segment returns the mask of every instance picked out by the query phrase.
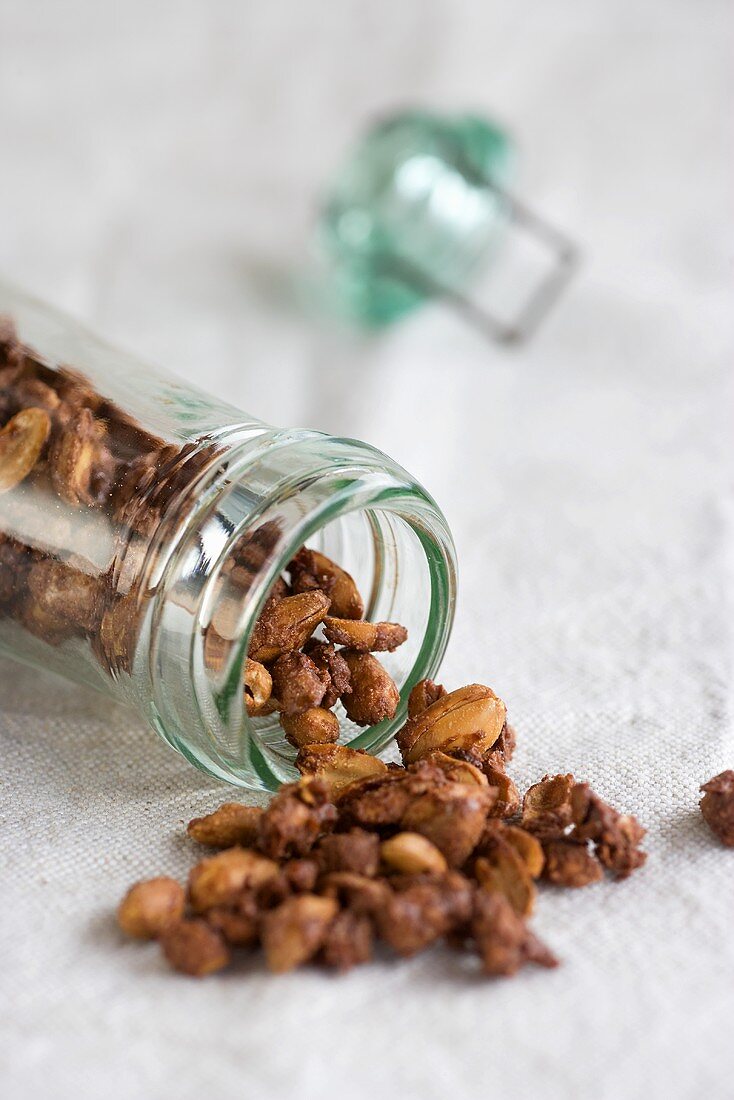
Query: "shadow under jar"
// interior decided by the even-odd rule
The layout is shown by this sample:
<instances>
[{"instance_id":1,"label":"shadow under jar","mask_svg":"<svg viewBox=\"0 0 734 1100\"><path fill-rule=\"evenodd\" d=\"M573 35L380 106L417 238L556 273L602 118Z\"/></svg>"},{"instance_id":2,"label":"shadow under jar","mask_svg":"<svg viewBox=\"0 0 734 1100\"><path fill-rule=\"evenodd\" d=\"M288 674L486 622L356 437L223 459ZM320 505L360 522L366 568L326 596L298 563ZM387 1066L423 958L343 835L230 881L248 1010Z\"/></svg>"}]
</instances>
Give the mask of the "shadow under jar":
<instances>
[{"instance_id":1,"label":"shadow under jar","mask_svg":"<svg viewBox=\"0 0 734 1100\"><path fill-rule=\"evenodd\" d=\"M242 682L250 635L270 591L302 545L323 552L353 576L363 596L367 620L401 622L408 630L408 641L380 658L401 691L396 716L366 729L352 724L339 703L340 742L379 753L402 724L410 688L418 679L435 674L447 644L456 600L454 547L443 515L426 491L386 455L363 443L310 431L276 429L113 348L54 310L0 283L0 633L0 648L14 658L91 685L137 708L165 740L199 768L240 787L271 789L295 776L295 751L287 742L276 714L253 718L247 714Z\"/></svg>"}]
</instances>

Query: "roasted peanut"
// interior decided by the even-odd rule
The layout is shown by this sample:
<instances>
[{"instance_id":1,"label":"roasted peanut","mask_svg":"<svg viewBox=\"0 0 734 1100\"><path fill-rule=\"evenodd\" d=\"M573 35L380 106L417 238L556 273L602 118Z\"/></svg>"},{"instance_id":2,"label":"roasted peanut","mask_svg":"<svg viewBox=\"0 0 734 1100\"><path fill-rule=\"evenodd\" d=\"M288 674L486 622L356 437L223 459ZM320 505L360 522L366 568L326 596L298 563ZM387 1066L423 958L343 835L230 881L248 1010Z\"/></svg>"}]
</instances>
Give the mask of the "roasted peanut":
<instances>
[{"instance_id":1,"label":"roasted peanut","mask_svg":"<svg viewBox=\"0 0 734 1100\"><path fill-rule=\"evenodd\" d=\"M246 707L248 714L254 716L262 713L272 694L273 682L270 672L260 663L247 657L243 675Z\"/></svg>"},{"instance_id":2,"label":"roasted peanut","mask_svg":"<svg viewBox=\"0 0 734 1100\"><path fill-rule=\"evenodd\" d=\"M230 962L230 954L220 933L202 920L185 920L168 927L161 936L161 947L168 962L174 969L193 977L202 977L222 969Z\"/></svg>"},{"instance_id":3,"label":"roasted peanut","mask_svg":"<svg viewBox=\"0 0 734 1100\"><path fill-rule=\"evenodd\" d=\"M245 887L256 887L277 873L278 869L274 862L250 850L237 847L232 847L200 862L190 872L188 884L188 897L193 910L200 913L217 906L229 904Z\"/></svg>"},{"instance_id":4,"label":"roasted peanut","mask_svg":"<svg viewBox=\"0 0 734 1100\"><path fill-rule=\"evenodd\" d=\"M700 789L704 792L700 802L700 808L704 819L712 831L725 846L734 847L734 771L728 770L721 773L702 785Z\"/></svg>"},{"instance_id":5,"label":"roasted peanut","mask_svg":"<svg viewBox=\"0 0 734 1100\"><path fill-rule=\"evenodd\" d=\"M105 464L103 445L105 430L104 424L87 408L80 408L72 416L66 426L52 442L49 452L49 461L52 483L60 497L73 506L90 505L95 503L94 483L96 477Z\"/></svg>"},{"instance_id":6,"label":"roasted peanut","mask_svg":"<svg viewBox=\"0 0 734 1100\"><path fill-rule=\"evenodd\" d=\"M506 818L514 816L520 807L520 796L514 781L500 768L485 764L483 770L490 786L496 790L497 795L490 811L491 817Z\"/></svg>"},{"instance_id":7,"label":"roasted peanut","mask_svg":"<svg viewBox=\"0 0 734 1100\"><path fill-rule=\"evenodd\" d=\"M435 788L429 787L427 791L411 802L402 817L401 825L404 830L417 832L428 838L443 854L451 867L460 867L469 857L481 837L488 808L491 803L489 788L481 788L458 782L451 782L442 787Z\"/></svg>"},{"instance_id":8,"label":"roasted peanut","mask_svg":"<svg viewBox=\"0 0 734 1100\"><path fill-rule=\"evenodd\" d=\"M329 926L337 915L339 907L335 899L309 894L302 894L288 899L276 908L265 914L262 926L262 940L267 966L273 973L284 973L297 967L315 955L325 940Z\"/></svg>"},{"instance_id":9,"label":"roasted peanut","mask_svg":"<svg viewBox=\"0 0 734 1100\"><path fill-rule=\"evenodd\" d=\"M318 857L324 873L337 872L351 872L370 877L375 875L379 869L380 848L379 837L375 834L362 829L352 829L348 832L334 834L324 837L319 844Z\"/></svg>"},{"instance_id":10,"label":"roasted peanut","mask_svg":"<svg viewBox=\"0 0 734 1100\"><path fill-rule=\"evenodd\" d=\"M506 825L502 833L503 838L514 848L523 860L532 878L536 879L542 874L545 858L542 845L537 838L519 826Z\"/></svg>"},{"instance_id":11,"label":"roasted peanut","mask_svg":"<svg viewBox=\"0 0 734 1100\"><path fill-rule=\"evenodd\" d=\"M300 749L313 744L321 744L334 743L338 740L340 729L338 718L331 711L321 707L312 707L298 714L287 716L281 713L280 722L288 740L291 744Z\"/></svg>"},{"instance_id":12,"label":"roasted peanut","mask_svg":"<svg viewBox=\"0 0 734 1100\"><path fill-rule=\"evenodd\" d=\"M328 615L324 620L324 634L330 642L347 647L354 652L361 653L380 651L393 651L407 639L407 630L399 624L386 622L372 623L361 620L343 619Z\"/></svg>"},{"instance_id":13,"label":"roasted peanut","mask_svg":"<svg viewBox=\"0 0 734 1100\"><path fill-rule=\"evenodd\" d=\"M447 694L446 690L443 686L428 679L423 679L415 684L410 693L408 703L408 715L410 719L416 718L434 703Z\"/></svg>"},{"instance_id":14,"label":"roasted peanut","mask_svg":"<svg viewBox=\"0 0 734 1100\"><path fill-rule=\"evenodd\" d=\"M179 883L169 877L159 877L134 884L128 891L118 907L117 914L118 923L123 932L130 936L141 939L153 939L158 937L168 925L181 919L184 911L185 897L184 891Z\"/></svg>"},{"instance_id":15,"label":"roasted peanut","mask_svg":"<svg viewBox=\"0 0 734 1100\"><path fill-rule=\"evenodd\" d=\"M422 874L441 874L447 871L448 867L447 861L441 851L422 834L410 832L402 832L384 841L380 847L380 854L384 863L394 870L407 875Z\"/></svg>"},{"instance_id":16,"label":"roasted peanut","mask_svg":"<svg viewBox=\"0 0 734 1100\"><path fill-rule=\"evenodd\" d=\"M503 702L487 687L476 683L456 690L440 698L416 717L408 720L397 736L397 740L404 762L410 764L438 748L446 753L456 749L470 748L477 753L487 752L500 735L505 721L506 710Z\"/></svg>"},{"instance_id":17,"label":"roasted peanut","mask_svg":"<svg viewBox=\"0 0 734 1100\"><path fill-rule=\"evenodd\" d=\"M316 641L311 639L304 648L304 652L314 663L323 675L328 686L321 704L324 708L332 708L341 697L351 691L351 676L348 665L341 653L337 651L334 645Z\"/></svg>"},{"instance_id":18,"label":"roasted peanut","mask_svg":"<svg viewBox=\"0 0 734 1100\"><path fill-rule=\"evenodd\" d=\"M372 955L373 933L372 922L368 917L343 910L335 918L327 929L322 948L322 958L326 966L345 972L355 966L369 961Z\"/></svg>"},{"instance_id":19,"label":"roasted peanut","mask_svg":"<svg viewBox=\"0 0 734 1100\"><path fill-rule=\"evenodd\" d=\"M272 665L272 689L279 703L282 715L289 717L319 706L325 694L329 679L304 652L297 651L282 654Z\"/></svg>"},{"instance_id":20,"label":"roasted peanut","mask_svg":"<svg viewBox=\"0 0 734 1100\"><path fill-rule=\"evenodd\" d=\"M594 854L584 845L562 840L548 841L545 846L545 864L543 876L554 885L578 888L600 881L604 875L602 866Z\"/></svg>"},{"instance_id":21,"label":"roasted peanut","mask_svg":"<svg viewBox=\"0 0 734 1100\"><path fill-rule=\"evenodd\" d=\"M387 766L378 758L360 750L353 750L344 745L313 744L301 750L296 760L296 766L303 775L316 776L326 783L333 797L337 797L352 783L367 777L380 775L387 772Z\"/></svg>"},{"instance_id":22,"label":"roasted peanut","mask_svg":"<svg viewBox=\"0 0 734 1100\"><path fill-rule=\"evenodd\" d=\"M104 584L99 578L89 575L53 559L46 559L33 564L28 575L27 583L37 608L48 620L57 622L61 626L68 624L86 633L94 630L103 612Z\"/></svg>"},{"instance_id":23,"label":"roasted peanut","mask_svg":"<svg viewBox=\"0 0 734 1100\"><path fill-rule=\"evenodd\" d=\"M319 589L331 599L331 609L334 615L346 619L361 619L364 613L364 605L360 594L352 577L343 569L324 555L318 552L303 547L288 566L294 593Z\"/></svg>"},{"instance_id":24,"label":"roasted peanut","mask_svg":"<svg viewBox=\"0 0 734 1100\"><path fill-rule=\"evenodd\" d=\"M246 848L254 845L258 837L259 823L263 812L262 808L236 803L225 803L215 811L206 816L192 819L187 828L188 835L194 840L209 847L224 849L240 845Z\"/></svg>"},{"instance_id":25,"label":"roasted peanut","mask_svg":"<svg viewBox=\"0 0 734 1100\"><path fill-rule=\"evenodd\" d=\"M343 702L348 718L357 724L367 726L374 725L383 720L394 717L401 697L393 680L379 662L370 654L362 654L344 650L343 655L351 673L351 692L344 697Z\"/></svg>"},{"instance_id":26,"label":"roasted peanut","mask_svg":"<svg viewBox=\"0 0 734 1100\"><path fill-rule=\"evenodd\" d=\"M0 431L0 493L7 492L24 480L37 463L49 434L51 421L47 412L39 408L26 408L15 414Z\"/></svg>"},{"instance_id":27,"label":"roasted peanut","mask_svg":"<svg viewBox=\"0 0 734 1100\"><path fill-rule=\"evenodd\" d=\"M307 640L328 612L330 605L329 598L319 591L309 591L286 597L265 608L253 630L249 654L252 659L264 663L274 660L284 653L299 649Z\"/></svg>"},{"instance_id":28,"label":"roasted peanut","mask_svg":"<svg viewBox=\"0 0 734 1100\"><path fill-rule=\"evenodd\" d=\"M557 959L529 930L524 919L516 913L502 893L480 890L476 894L471 926L472 934L486 974L500 976L511 976L528 962L551 968L558 965Z\"/></svg>"},{"instance_id":29,"label":"roasted peanut","mask_svg":"<svg viewBox=\"0 0 734 1100\"><path fill-rule=\"evenodd\" d=\"M522 827L544 839L561 838L573 821L573 812L571 796L575 778L570 774L562 774L551 777L546 776L542 781L531 786L524 796L522 811Z\"/></svg>"},{"instance_id":30,"label":"roasted peanut","mask_svg":"<svg viewBox=\"0 0 734 1100\"><path fill-rule=\"evenodd\" d=\"M475 863L475 875L482 888L503 894L511 904L515 912L522 916L529 916L535 904L536 889L526 863L514 847L498 836L495 841Z\"/></svg>"}]
</instances>

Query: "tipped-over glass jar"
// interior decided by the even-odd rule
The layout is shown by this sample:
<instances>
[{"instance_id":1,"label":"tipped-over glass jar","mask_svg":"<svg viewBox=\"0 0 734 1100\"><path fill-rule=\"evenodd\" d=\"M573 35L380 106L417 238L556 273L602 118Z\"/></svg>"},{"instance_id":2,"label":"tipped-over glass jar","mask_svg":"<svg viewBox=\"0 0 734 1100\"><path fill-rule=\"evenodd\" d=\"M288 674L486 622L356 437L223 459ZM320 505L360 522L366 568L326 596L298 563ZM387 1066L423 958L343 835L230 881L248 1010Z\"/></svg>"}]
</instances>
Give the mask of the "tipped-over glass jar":
<instances>
[{"instance_id":1,"label":"tipped-over glass jar","mask_svg":"<svg viewBox=\"0 0 734 1100\"><path fill-rule=\"evenodd\" d=\"M455 553L445 519L430 496L396 462L367 444L310 431L276 429L116 350L50 308L0 284L0 518L0 648L13 657L95 687L137 708L169 744L204 771L244 787L271 789L294 776L295 749L286 740L277 712L251 716L243 688L250 636L272 588L304 543L339 563L353 577L364 598L366 619L401 622L408 630L407 642L380 658L401 692L395 715L367 728L353 724L339 702L340 741L378 753L402 723L409 689L417 680L435 673L448 640L455 600Z\"/></svg>"}]
</instances>

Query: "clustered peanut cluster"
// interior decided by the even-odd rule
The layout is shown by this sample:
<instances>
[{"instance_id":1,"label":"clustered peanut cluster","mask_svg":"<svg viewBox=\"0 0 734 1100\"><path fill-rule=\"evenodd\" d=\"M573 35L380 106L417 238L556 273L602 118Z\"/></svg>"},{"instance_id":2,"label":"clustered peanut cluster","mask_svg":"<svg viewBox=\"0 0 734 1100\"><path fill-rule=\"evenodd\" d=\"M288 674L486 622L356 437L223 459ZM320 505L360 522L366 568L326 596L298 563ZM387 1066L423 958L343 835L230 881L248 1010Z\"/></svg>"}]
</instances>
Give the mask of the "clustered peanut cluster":
<instances>
[{"instance_id":1,"label":"clustered peanut cluster","mask_svg":"<svg viewBox=\"0 0 734 1100\"><path fill-rule=\"evenodd\" d=\"M139 569L164 510L217 454L212 446L172 444L150 433L115 403L103 397L83 374L68 366L47 366L35 351L20 342L9 319L0 319L0 493L10 493L3 503L3 528L0 532L0 616L10 618L31 634L54 647L73 638L86 639L104 670L129 671L139 620ZM111 550L106 562L99 561L101 527L110 534ZM32 546L16 535L25 530L35 533ZM33 520L42 515L43 527Z\"/></svg>"},{"instance_id":2,"label":"clustered peanut cluster","mask_svg":"<svg viewBox=\"0 0 734 1100\"><path fill-rule=\"evenodd\" d=\"M371 959L377 941L399 956L410 957L439 941L475 955L486 975L512 975L529 962L552 968L558 961L528 927L540 878L559 886L581 887L601 879L606 870L620 880L645 862L639 847L644 831L633 817L620 814L570 774L547 777L530 787L523 799L505 770L516 741L502 702L488 687L472 684L449 693L431 681L421 681L410 694L408 719L397 738L405 765L389 765L369 754L337 744L317 743L302 747L296 760L303 778L280 789L265 810L232 802L187 826L193 840L220 851L193 866L185 889L172 878L158 878L135 884L117 910L120 927L135 938L157 939L169 964L183 973L200 977L228 966L236 949L262 947L268 969L281 974L312 960L342 972Z\"/></svg>"},{"instance_id":3,"label":"clustered peanut cluster","mask_svg":"<svg viewBox=\"0 0 734 1100\"><path fill-rule=\"evenodd\" d=\"M336 743L341 727L332 709L340 700L349 719L360 726L372 726L395 715L399 701L399 690L374 653L393 651L407 639L407 630L397 623L363 621L364 603L352 576L320 552L303 547L288 565L289 583L282 577L277 580L253 629L244 674L246 706L250 716L258 717L277 712L288 741L298 748L308 745ZM205 640L205 656L214 668L226 642L220 631L220 618L215 614ZM313 637L318 628L323 636Z\"/></svg>"}]
</instances>

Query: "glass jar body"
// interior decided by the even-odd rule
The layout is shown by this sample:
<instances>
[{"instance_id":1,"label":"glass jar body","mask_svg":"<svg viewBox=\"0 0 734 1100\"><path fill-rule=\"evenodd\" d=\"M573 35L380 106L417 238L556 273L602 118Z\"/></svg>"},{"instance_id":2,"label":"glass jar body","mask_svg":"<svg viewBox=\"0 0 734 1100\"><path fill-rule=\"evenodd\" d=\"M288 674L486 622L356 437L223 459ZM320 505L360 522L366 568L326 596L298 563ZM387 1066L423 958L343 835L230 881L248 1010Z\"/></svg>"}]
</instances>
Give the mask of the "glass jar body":
<instances>
[{"instance_id":1,"label":"glass jar body","mask_svg":"<svg viewBox=\"0 0 734 1100\"><path fill-rule=\"evenodd\" d=\"M400 620L409 628L409 641L384 662L402 692L396 717L365 730L354 727L340 711L341 741L379 752L402 721L408 691L416 680L435 672L448 640L455 597L455 559L450 535L437 505L401 467L368 445L311 432L276 429L108 346L72 321L9 288L0 285L0 625L0 648L13 657L91 685L135 706L166 741L202 769L242 786L270 788L292 777L294 750L286 743L276 715L248 718L241 685L250 634L268 594L297 550L305 543L327 554L352 573L365 597L367 618Z\"/></svg>"}]
</instances>

